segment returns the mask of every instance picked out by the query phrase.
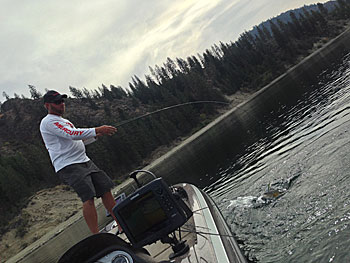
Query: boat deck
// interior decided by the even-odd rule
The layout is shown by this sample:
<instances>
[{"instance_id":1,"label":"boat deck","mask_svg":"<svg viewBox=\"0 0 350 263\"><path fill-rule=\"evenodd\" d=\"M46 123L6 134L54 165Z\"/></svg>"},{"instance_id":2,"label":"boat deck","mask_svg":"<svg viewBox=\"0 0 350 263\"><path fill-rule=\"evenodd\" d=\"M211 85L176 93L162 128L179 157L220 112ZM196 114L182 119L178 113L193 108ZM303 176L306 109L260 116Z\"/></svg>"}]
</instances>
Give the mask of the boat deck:
<instances>
[{"instance_id":1,"label":"boat deck","mask_svg":"<svg viewBox=\"0 0 350 263\"><path fill-rule=\"evenodd\" d=\"M165 244L160 241L156 241L158 242L151 244L144 247L154 259L158 262L169 262L169 257L173 252L172 248L169 244ZM191 248L194 247L197 242L197 234L195 233L194 220L192 216L181 228L181 237L177 231L176 235L179 240L185 240L187 245ZM117 234L118 228L114 222L114 221L105 227L108 229L108 233ZM176 258L173 262L192 262L186 260L186 253L185 256ZM125 234L123 233L117 236L128 242L129 242Z\"/></svg>"},{"instance_id":2,"label":"boat deck","mask_svg":"<svg viewBox=\"0 0 350 263\"><path fill-rule=\"evenodd\" d=\"M156 262L160 262L193 263L198 262L241 263L246 261L220 213L210 200L202 195L200 190L188 184L182 184L181 187L187 192L187 198L182 200L191 208L193 215L176 233L178 240L181 241L185 240L189 247L189 251L180 256L170 260L170 256L173 252L172 247L168 244L164 244L159 241L144 247ZM118 231L115 223L115 227L107 231L114 234ZM117 235L124 240L128 241L124 234Z\"/></svg>"}]
</instances>

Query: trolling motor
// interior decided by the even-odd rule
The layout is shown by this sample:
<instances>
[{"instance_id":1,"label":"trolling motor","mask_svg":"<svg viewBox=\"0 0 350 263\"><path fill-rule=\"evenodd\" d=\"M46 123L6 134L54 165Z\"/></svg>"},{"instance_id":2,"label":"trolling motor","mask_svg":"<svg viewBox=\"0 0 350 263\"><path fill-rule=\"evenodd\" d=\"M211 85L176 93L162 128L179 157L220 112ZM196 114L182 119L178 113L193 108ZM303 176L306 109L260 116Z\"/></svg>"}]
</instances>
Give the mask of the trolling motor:
<instances>
[{"instance_id":1,"label":"trolling motor","mask_svg":"<svg viewBox=\"0 0 350 263\"><path fill-rule=\"evenodd\" d=\"M134 248L140 248L144 246L155 242L159 240L163 243L167 243L171 245L174 253L171 254L170 259L188 252L189 248L185 241L179 241L174 232L181 227L192 216L192 212L177 193L171 191L171 190L162 178L157 178L152 172L144 170L136 170L129 175L134 179L138 187L136 191L113 208L114 213L125 234ZM137 173L142 172L152 175L155 179L143 186L140 183L137 179ZM168 234L172 234L171 238Z\"/></svg>"}]
</instances>

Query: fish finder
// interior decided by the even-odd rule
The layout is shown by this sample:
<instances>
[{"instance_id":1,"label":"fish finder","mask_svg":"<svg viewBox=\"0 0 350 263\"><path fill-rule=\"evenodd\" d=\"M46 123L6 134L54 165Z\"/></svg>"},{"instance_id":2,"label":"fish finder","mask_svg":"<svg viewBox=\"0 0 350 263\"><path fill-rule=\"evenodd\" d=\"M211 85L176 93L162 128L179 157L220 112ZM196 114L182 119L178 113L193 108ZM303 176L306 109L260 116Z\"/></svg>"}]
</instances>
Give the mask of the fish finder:
<instances>
[{"instance_id":1,"label":"fish finder","mask_svg":"<svg viewBox=\"0 0 350 263\"><path fill-rule=\"evenodd\" d=\"M182 205L186 205L178 201L162 178L158 178L145 185L137 189L134 193L130 195L114 207L113 211L120 225L133 247L139 248L157 241L173 232L185 223L192 214L189 215Z\"/></svg>"}]
</instances>

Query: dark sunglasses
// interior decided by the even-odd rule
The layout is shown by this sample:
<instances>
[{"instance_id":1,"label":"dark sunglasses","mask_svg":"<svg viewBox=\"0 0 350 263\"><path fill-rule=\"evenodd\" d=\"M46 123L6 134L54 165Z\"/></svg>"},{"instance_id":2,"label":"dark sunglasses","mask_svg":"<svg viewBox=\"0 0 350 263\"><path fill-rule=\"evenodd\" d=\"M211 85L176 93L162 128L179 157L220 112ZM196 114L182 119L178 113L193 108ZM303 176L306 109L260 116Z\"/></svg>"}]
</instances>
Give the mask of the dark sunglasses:
<instances>
[{"instance_id":1,"label":"dark sunglasses","mask_svg":"<svg viewBox=\"0 0 350 263\"><path fill-rule=\"evenodd\" d=\"M60 100L52 102L55 103L53 104L59 105L65 102L64 101L63 99Z\"/></svg>"}]
</instances>

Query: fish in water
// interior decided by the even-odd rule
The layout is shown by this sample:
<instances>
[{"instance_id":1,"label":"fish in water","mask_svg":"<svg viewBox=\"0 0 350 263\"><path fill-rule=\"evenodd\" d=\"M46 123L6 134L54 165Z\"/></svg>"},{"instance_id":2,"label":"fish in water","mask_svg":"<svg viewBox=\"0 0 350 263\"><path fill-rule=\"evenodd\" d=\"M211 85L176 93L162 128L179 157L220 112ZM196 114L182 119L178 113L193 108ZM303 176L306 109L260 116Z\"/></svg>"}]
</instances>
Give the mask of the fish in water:
<instances>
[{"instance_id":1,"label":"fish in water","mask_svg":"<svg viewBox=\"0 0 350 263\"><path fill-rule=\"evenodd\" d=\"M290 178L283 180L277 182L272 184L268 184L267 191L265 192L261 195L257 197L252 196L240 197L239 197L235 200L231 200L229 205L226 207L228 208L247 207L252 207L257 208L271 203L285 194L290 188L294 180L295 180L301 175L299 174L296 175Z\"/></svg>"},{"instance_id":2,"label":"fish in water","mask_svg":"<svg viewBox=\"0 0 350 263\"><path fill-rule=\"evenodd\" d=\"M285 194L289 187L284 187L280 189L275 189L271 188L271 184L269 184L268 187L267 192L263 193L262 195L257 198L257 201L263 201L264 203L268 203L275 200Z\"/></svg>"}]
</instances>

